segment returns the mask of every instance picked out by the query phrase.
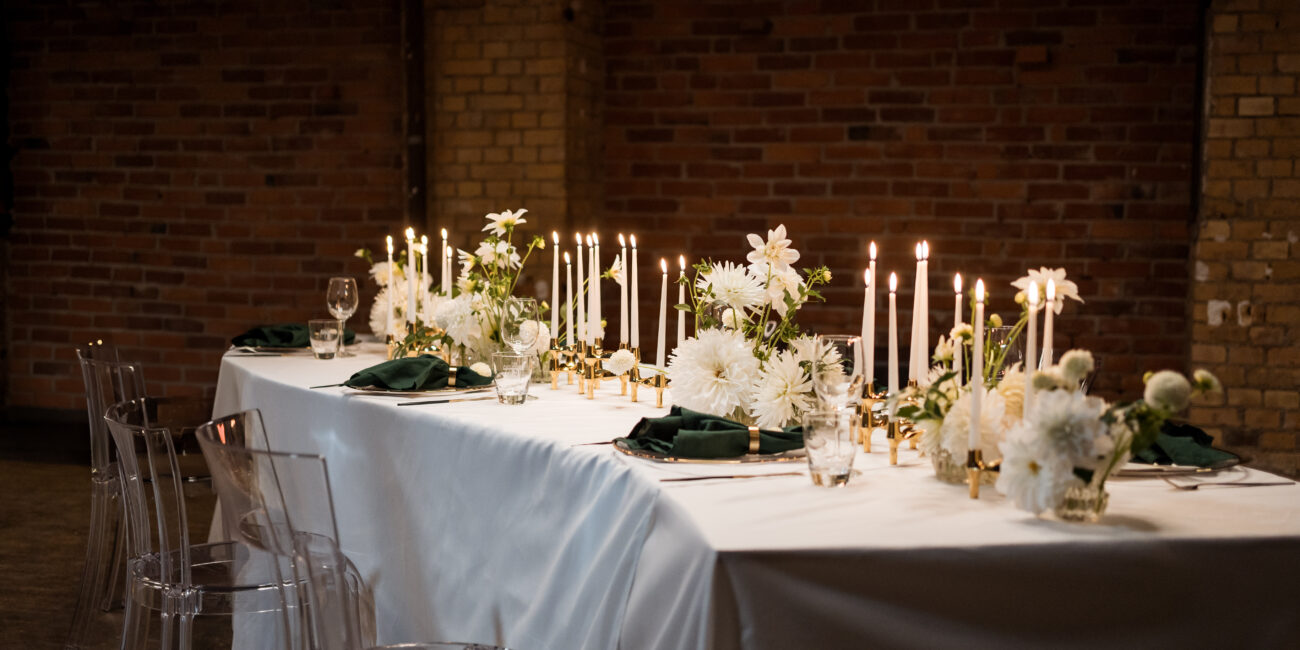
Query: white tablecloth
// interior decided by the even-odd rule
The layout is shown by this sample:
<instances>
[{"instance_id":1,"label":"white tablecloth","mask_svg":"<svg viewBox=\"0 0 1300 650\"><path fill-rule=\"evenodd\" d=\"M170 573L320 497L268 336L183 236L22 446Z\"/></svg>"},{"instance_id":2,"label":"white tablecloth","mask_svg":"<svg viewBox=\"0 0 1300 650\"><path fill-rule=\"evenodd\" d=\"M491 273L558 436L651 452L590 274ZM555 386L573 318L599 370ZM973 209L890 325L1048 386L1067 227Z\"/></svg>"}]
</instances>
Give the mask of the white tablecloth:
<instances>
[{"instance_id":1,"label":"white tablecloth","mask_svg":"<svg viewBox=\"0 0 1300 650\"><path fill-rule=\"evenodd\" d=\"M806 476L661 484L660 479L678 475L805 470L801 465L721 466L659 465L623 456L607 446L574 446L623 436L639 418L663 411L619 397L612 381L596 401L586 401L571 387L534 386L535 401L514 408L487 401L398 408L399 398L363 395L341 388L309 390L310 385L336 383L381 358L366 354L321 362L306 356L224 358L214 411L223 414L254 407L263 409L273 448L324 454L329 465L344 548L376 592L380 641L468 640L508 645L516 649L926 647L1139 647L1184 645L1293 646L1300 637L1300 486L1175 491L1160 480L1111 480L1110 510L1099 525L1070 524L1023 514L989 488L977 502L966 498L965 488L939 483L925 460L903 451L901 466L888 467L883 439L872 454L858 454L859 473L845 489L814 488ZM1247 480L1278 480L1272 475L1245 469Z\"/></svg>"}]
</instances>

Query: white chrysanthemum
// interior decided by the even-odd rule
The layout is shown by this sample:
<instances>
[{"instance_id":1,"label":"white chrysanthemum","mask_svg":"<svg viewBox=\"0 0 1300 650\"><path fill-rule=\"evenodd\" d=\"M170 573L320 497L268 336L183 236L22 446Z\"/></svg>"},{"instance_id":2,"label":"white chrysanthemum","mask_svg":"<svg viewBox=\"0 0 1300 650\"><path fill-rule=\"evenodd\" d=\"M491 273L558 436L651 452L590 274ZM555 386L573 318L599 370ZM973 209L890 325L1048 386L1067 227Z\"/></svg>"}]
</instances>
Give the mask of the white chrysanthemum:
<instances>
[{"instance_id":1,"label":"white chrysanthemum","mask_svg":"<svg viewBox=\"0 0 1300 650\"><path fill-rule=\"evenodd\" d=\"M769 359L761 374L751 410L758 426L766 428L779 428L794 423L813 406L812 383L801 365L797 354L787 349Z\"/></svg>"},{"instance_id":2,"label":"white chrysanthemum","mask_svg":"<svg viewBox=\"0 0 1300 650\"><path fill-rule=\"evenodd\" d=\"M1037 395L1030 424L1049 447L1051 452L1062 456L1074 467L1095 468L1101 459L1110 451L1107 427L1100 419L1105 409L1105 402L1099 398L1086 396L1076 391L1060 390L1043 392Z\"/></svg>"},{"instance_id":3,"label":"white chrysanthemum","mask_svg":"<svg viewBox=\"0 0 1300 650\"><path fill-rule=\"evenodd\" d=\"M971 324L967 323L962 323L951 329L949 333L949 338L953 340L958 340L969 341L973 339L973 329Z\"/></svg>"},{"instance_id":4,"label":"white chrysanthemum","mask_svg":"<svg viewBox=\"0 0 1300 650\"><path fill-rule=\"evenodd\" d=\"M1165 410L1174 413L1181 411L1188 405L1191 393L1191 386L1187 379L1179 373L1169 370L1162 370L1152 375L1146 384L1144 395L1145 402L1154 408Z\"/></svg>"},{"instance_id":5,"label":"white chrysanthemum","mask_svg":"<svg viewBox=\"0 0 1300 650\"><path fill-rule=\"evenodd\" d=\"M442 301L437 307L435 318L438 326L445 330L456 344L471 347L482 335L482 326L474 309L474 294L462 294L454 299Z\"/></svg>"},{"instance_id":6,"label":"white chrysanthemum","mask_svg":"<svg viewBox=\"0 0 1300 650\"><path fill-rule=\"evenodd\" d=\"M700 289L712 294L715 300L729 307L742 312L763 305L765 292L763 284L756 278L747 272L746 268L729 262L715 263L708 271L701 274L697 284Z\"/></svg>"},{"instance_id":7,"label":"white chrysanthemum","mask_svg":"<svg viewBox=\"0 0 1300 650\"><path fill-rule=\"evenodd\" d=\"M839 364L842 360L835 346L823 340L813 336L804 334L793 339L788 343L789 349L793 351L796 358L799 362L808 362L817 367Z\"/></svg>"},{"instance_id":8,"label":"white chrysanthemum","mask_svg":"<svg viewBox=\"0 0 1300 650\"><path fill-rule=\"evenodd\" d=\"M1066 279L1067 274L1064 268L1050 269L1046 267L1042 267L1038 270L1029 269L1026 275L1011 283L1013 287L1023 291L1027 291L1030 283L1035 281L1039 294L1037 303L1040 309L1045 307L1045 296L1047 280L1052 280L1055 286L1055 299L1053 305L1054 312L1059 315L1063 308L1065 298L1069 298L1081 303L1085 301L1078 295L1078 288L1075 283Z\"/></svg>"},{"instance_id":9,"label":"white chrysanthemum","mask_svg":"<svg viewBox=\"0 0 1300 650\"><path fill-rule=\"evenodd\" d=\"M385 288L379 291L374 300L369 316L369 323L372 333L382 341L389 334L400 337L405 335L403 328L404 324L403 309L406 301L405 292L400 291L393 295L397 295L397 316L392 320L390 329L385 333L385 325L389 323L389 306L388 301L389 289Z\"/></svg>"},{"instance_id":10,"label":"white chrysanthemum","mask_svg":"<svg viewBox=\"0 0 1300 650\"><path fill-rule=\"evenodd\" d=\"M614 280L619 287L623 286L625 279L624 267L620 255L616 255L608 271L610 278Z\"/></svg>"},{"instance_id":11,"label":"white chrysanthemum","mask_svg":"<svg viewBox=\"0 0 1300 650\"><path fill-rule=\"evenodd\" d=\"M783 223L773 230L769 230L766 242L758 234L748 234L747 239L754 250L747 254L748 261L753 264L769 264L779 269L783 270L798 260L800 256L798 251L790 248L791 240L787 238L787 232Z\"/></svg>"},{"instance_id":12,"label":"white chrysanthemum","mask_svg":"<svg viewBox=\"0 0 1300 650\"><path fill-rule=\"evenodd\" d=\"M765 293L767 301L783 319L789 310L789 306L786 301L787 296L794 299L796 310L800 305L800 297L804 281L799 272L788 266L782 268L766 263L750 265L749 271L752 276L765 286Z\"/></svg>"},{"instance_id":13,"label":"white chrysanthemum","mask_svg":"<svg viewBox=\"0 0 1300 650\"><path fill-rule=\"evenodd\" d=\"M512 229L519 224L526 223L527 221L521 217L528 211L524 208L513 212L509 210L498 213L490 213L484 217L490 222L482 228L483 231L490 231L498 236L504 236L508 228Z\"/></svg>"},{"instance_id":14,"label":"white chrysanthemum","mask_svg":"<svg viewBox=\"0 0 1300 650\"><path fill-rule=\"evenodd\" d=\"M1193 374L1194 387L1198 390L1206 393L1215 394L1222 392L1222 386L1219 379L1213 374L1207 370L1203 369L1196 369Z\"/></svg>"},{"instance_id":15,"label":"white chrysanthemum","mask_svg":"<svg viewBox=\"0 0 1300 650\"><path fill-rule=\"evenodd\" d=\"M376 263L372 266L369 272L371 278L379 287L388 287L391 281L390 274L396 276L397 281L401 282L405 280L404 270L395 264L391 265L386 261Z\"/></svg>"},{"instance_id":16,"label":"white chrysanthemum","mask_svg":"<svg viewBox=\"0 0 1300 650\"><path fill-rule=\"evenodd\" d=\"M533 345L531 351L540 355L545 353L550 350L551 334L548 324L546 322L538 320L531 320L521 324L521 330L528 330L524 333L526 338L535 336Z\"/></svg>"},{"instance_id":17,"label":"white chrysanthemum","mask_svg":"<svg viewBox=\"0 0 1300 650\"><path fill-rule=\"evenodd\" d=\"M964 460L967 455L971 421L971 391L963 391L946 415L937 437L939 445L955 459ZM981 401L979 428L979 446L986 462L1000 458L998 444L1002 439L1005 428L1004 421L1005 403L1001 395L992 389L984 389Z\"/></svg>"},{"instance_id":18,"label":"white chrysanthemum","mask_svg":"<svg viewBox=\"0 0 1300 650\"><path fill-rule=\"evenodd\" d=\"M476 362L469 367L470 370L484 377L492 377L494 374L491 368L487 363L481 362Z\"/></svg>"},{"instance_id":19,"label":"white chrysanthemum","mask_svg":"<svg viewBox=\"0 0 1300 650\"><path fill-rule=\"evenodd\" d=\"M996 387L996 391L1003 397L1005 404L1005 415L1008 424L1012 424L1023 417L1025 386L1025 374L1019 369L1019 364L1014 364L1012 368L1006 371Z\"/></svg>"},{"instance_id":20,"label":"white chrysanthemum","mask_svg":"<svg viewBox=\"0 0 1300 650\"><path fill-rule=\"evenodd\" d=\"M620 349L613 353L610 357L604 364L604 368L615 375L621 375L631 370L635 365L635 358L631 351L626 349Z\"/></svg>"},{"instance_id":21,"label":"white chrysanthemum","mask_svg":"<svg viewBox=\"0 0 1300 650\"><path fill-rule=\"evenodd\" d=\"M494 243L481 242L474 255L481 260L484 266L504 267L511 269L519 267L521 261L516 248L504 240L500 240Z\"/></svg>"},{"instance_id":22,"label":"white chrysanthemum","mask_svg":"<svg viewBox=\"0 0 1300 650\"><path fill-rule=\"evenodd\" d=\"M679 406L720 416L730 416L736 409L747 407L751 402L755 380L759 373L759 361L754 357L750 343L737 330L713 329L700 332L695 338L687 339L673 352L667 371L673 387L673 400Z\"/></svg>"},{"instance_id":23,"label":"white chrysanthemum","mask_svg":"<svg viewBox=\"0 0 1300 650\"><path fill-rule=\"evenodd\" d=\"M1012 429L1005 441L999 444L1002 458L996 489L1011 499L1017 507L1037 515L1058 505L1070 485L1077 480L1067 459L1051 450L1033 430L1025 424Z\"/></svg>"},{"instance_id":24,"label":"white chrysanthemum","mask_svg":"<svg viewBox=\"0 0 1300 650\"><path fill-rule=\"evenodd\" d=\"M445 300L441 295L426 291L418 297L418 319L421 324L428 327L437 327L437 322L436 315L438 306Z\"/></svg>"},{"instance_id":25,"label":"white chrysanthemum","mask_svg":"<svg viewBox=\"0 0 1300 650\"><path fill-rule=\"evenodd\" d=\"M745 324L746 320L740 313L733 309L727 308L723 313L721 319L721 325L726 328L739 330Z\"/></svg>"},{"instance_id":26,"label":"white chrysanthemum","mask_svg":"<svg viewBox=\"0 0 1300 650\"><path fill-rule=\"evenodd\" d=\"M1092 372L1095 366L1093 355L1088 350L1074 349L1063 354L1058 364L1063 378L1068 384L1077 384L1082 381Z\"/></svg>"}]
</instances>

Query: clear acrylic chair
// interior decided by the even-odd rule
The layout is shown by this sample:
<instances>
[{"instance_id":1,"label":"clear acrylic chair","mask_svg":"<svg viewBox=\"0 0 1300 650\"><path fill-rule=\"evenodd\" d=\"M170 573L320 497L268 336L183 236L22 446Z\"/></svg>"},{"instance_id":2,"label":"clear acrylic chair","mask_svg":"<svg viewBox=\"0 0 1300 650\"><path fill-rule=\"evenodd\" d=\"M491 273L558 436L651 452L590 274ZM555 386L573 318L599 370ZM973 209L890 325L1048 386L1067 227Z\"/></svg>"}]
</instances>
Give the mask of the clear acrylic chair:
<instances>
[{"instance_id":1,"label":"clear acrylic chair","mask_svg":"<svg viewBox=\"0 0 1300 650\"><path fill-rule=\"evenodd\" d=\"M214 484L221 500L223 520L229 530L246 541L291 560L292 579L280 584L308 583L309 588L284 597L300 618L294 627L299 632L295 647L305 650L502 650L495 646L470 643L404 643L374 647L370 605L356 596L368 592L343 571L352 565L337 543L339 538L326 462L322 456L268 450L260 410L251 410L211 421L199 427L196 435L213 472Z\"/></svg>"},{"instance_id":2,"label":"clear acrylic chair","mask_svg":"<svg viewBox=\"0 0 1300 650\"><path fill-rule=\"evenodd\" d=\"M139 364L120 361L117 349L100 341L76 348L84 385L88 416L91 457L91 512L85 562L66 646L71 649L85 647L94 641L95 615L121 607L122 573L125 556L125 533L118 461L103 416L109 405L144 396L143 374Z\"/></svg>"},{"instance_id":3,"label":"clear acrylic chair","mask_svg":"<svg viewBox=\"0 0 1300 650\"><path fill-rule=\"evenodd\" d=\"M239 644L235 647L290 648L287 626L280 623L286 615L282 586L277 583L280 559L236 542L191 544L184 495L184 478L175 448L176 434L163 422L172 400L146 397L120 402L109 407L103 417L116 447L125 512L127 553L126 608L122 631L122 649L127 650L151 647L189 649L196 638L196 621L215 618L216 625L202 635L206 646L216 637L218 643L231 633L232 615L237 613L261 626L255 645ZM155 629L154 618L161 620Z\"/></svg>"}]
</instances>

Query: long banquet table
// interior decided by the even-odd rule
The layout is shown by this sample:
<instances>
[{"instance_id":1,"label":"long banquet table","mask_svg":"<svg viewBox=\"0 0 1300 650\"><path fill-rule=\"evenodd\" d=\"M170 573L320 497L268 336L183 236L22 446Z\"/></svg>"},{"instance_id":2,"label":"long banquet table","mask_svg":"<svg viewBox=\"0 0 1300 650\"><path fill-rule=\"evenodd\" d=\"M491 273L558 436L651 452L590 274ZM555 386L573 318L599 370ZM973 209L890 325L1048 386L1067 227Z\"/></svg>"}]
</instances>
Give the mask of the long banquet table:
<instances>
[{"instance_id":1,"label":"long banquet table","mask_svg":"<svg viewBox=\"0 0 1300 650\"><path fill-rule=\"evenodd\" d=\"M537 400L512 408L489 401L398 407L398 398L309 386L336 382L383 359L372 351L328 362L305 356L223 358L215 414L261 408L273 449L324 454L329 467L343 547L374 589L380 642L448 640L491 642L522 650L593 648L1088 647L1207 646L1293 647L1300 639L1300 486L1175 490L1161 480L1111 480L1109 511L1099 524L1070 524L1016 510L990 487L978 501L935 479L927 461L904 450L899 466L889 467L883 439L855 460L860 473L842 489L814 488L801 465L702 466L662 465L624 456L601 442L626 433L638 419L664 410L616 397L617 382L606 383L599 398L589 402L570 387L533 386ZM659 479L696 474L785 472L803 470L802 476L662 483ZM1247 469L1247 480L1278 477Z\"/></svg>"}]
</instances>

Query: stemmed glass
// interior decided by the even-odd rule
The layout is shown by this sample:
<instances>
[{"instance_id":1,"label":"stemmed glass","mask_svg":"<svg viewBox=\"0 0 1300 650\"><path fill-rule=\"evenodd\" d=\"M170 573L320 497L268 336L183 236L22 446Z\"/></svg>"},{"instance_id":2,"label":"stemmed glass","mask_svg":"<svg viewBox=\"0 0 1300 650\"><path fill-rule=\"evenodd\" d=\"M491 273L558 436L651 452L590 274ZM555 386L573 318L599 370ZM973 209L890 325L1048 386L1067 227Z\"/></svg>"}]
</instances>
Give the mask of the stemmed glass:
<instances>
[{"instance_id":1,"label":"stemmed glass","mask_svg":"<svg viewBox=\"0 0 1300 650\"><path fill-rule=\"evenodd\" d=\"M503 304L501 322L501 340L517 354L526 354L535 344L539 335L538 314L538 306L536 300L529 298L510 297Z\"/></svg>"},{"instance_id":2,"label":"stemmed glass","mask_svg":"<svg viewBox=\"0 0 1300 650\"><path fill-rule=\"evenodd\" d=\"M339 357L350 357L355 355L347 352L344 343L345 322L356 312L359 305L359 297L357 285L353 277L332 277L329 281L326 299L328 308L332 316L339 321Z\"/></svg>"},{"instance_id":3,"label":"stemmed glass","mask_svg":"<svg viewBox=\"0 0 1300 650\"><path fill-rule=\"evenodd\" d=\"M858 358L862 338L852 335L818 335L814 336L814 342L819 358L813 360L810 370L814 390L820 400L834 410L841 410L856 402L861 396L863 375Z\"/></svg>"}]
</instances>

